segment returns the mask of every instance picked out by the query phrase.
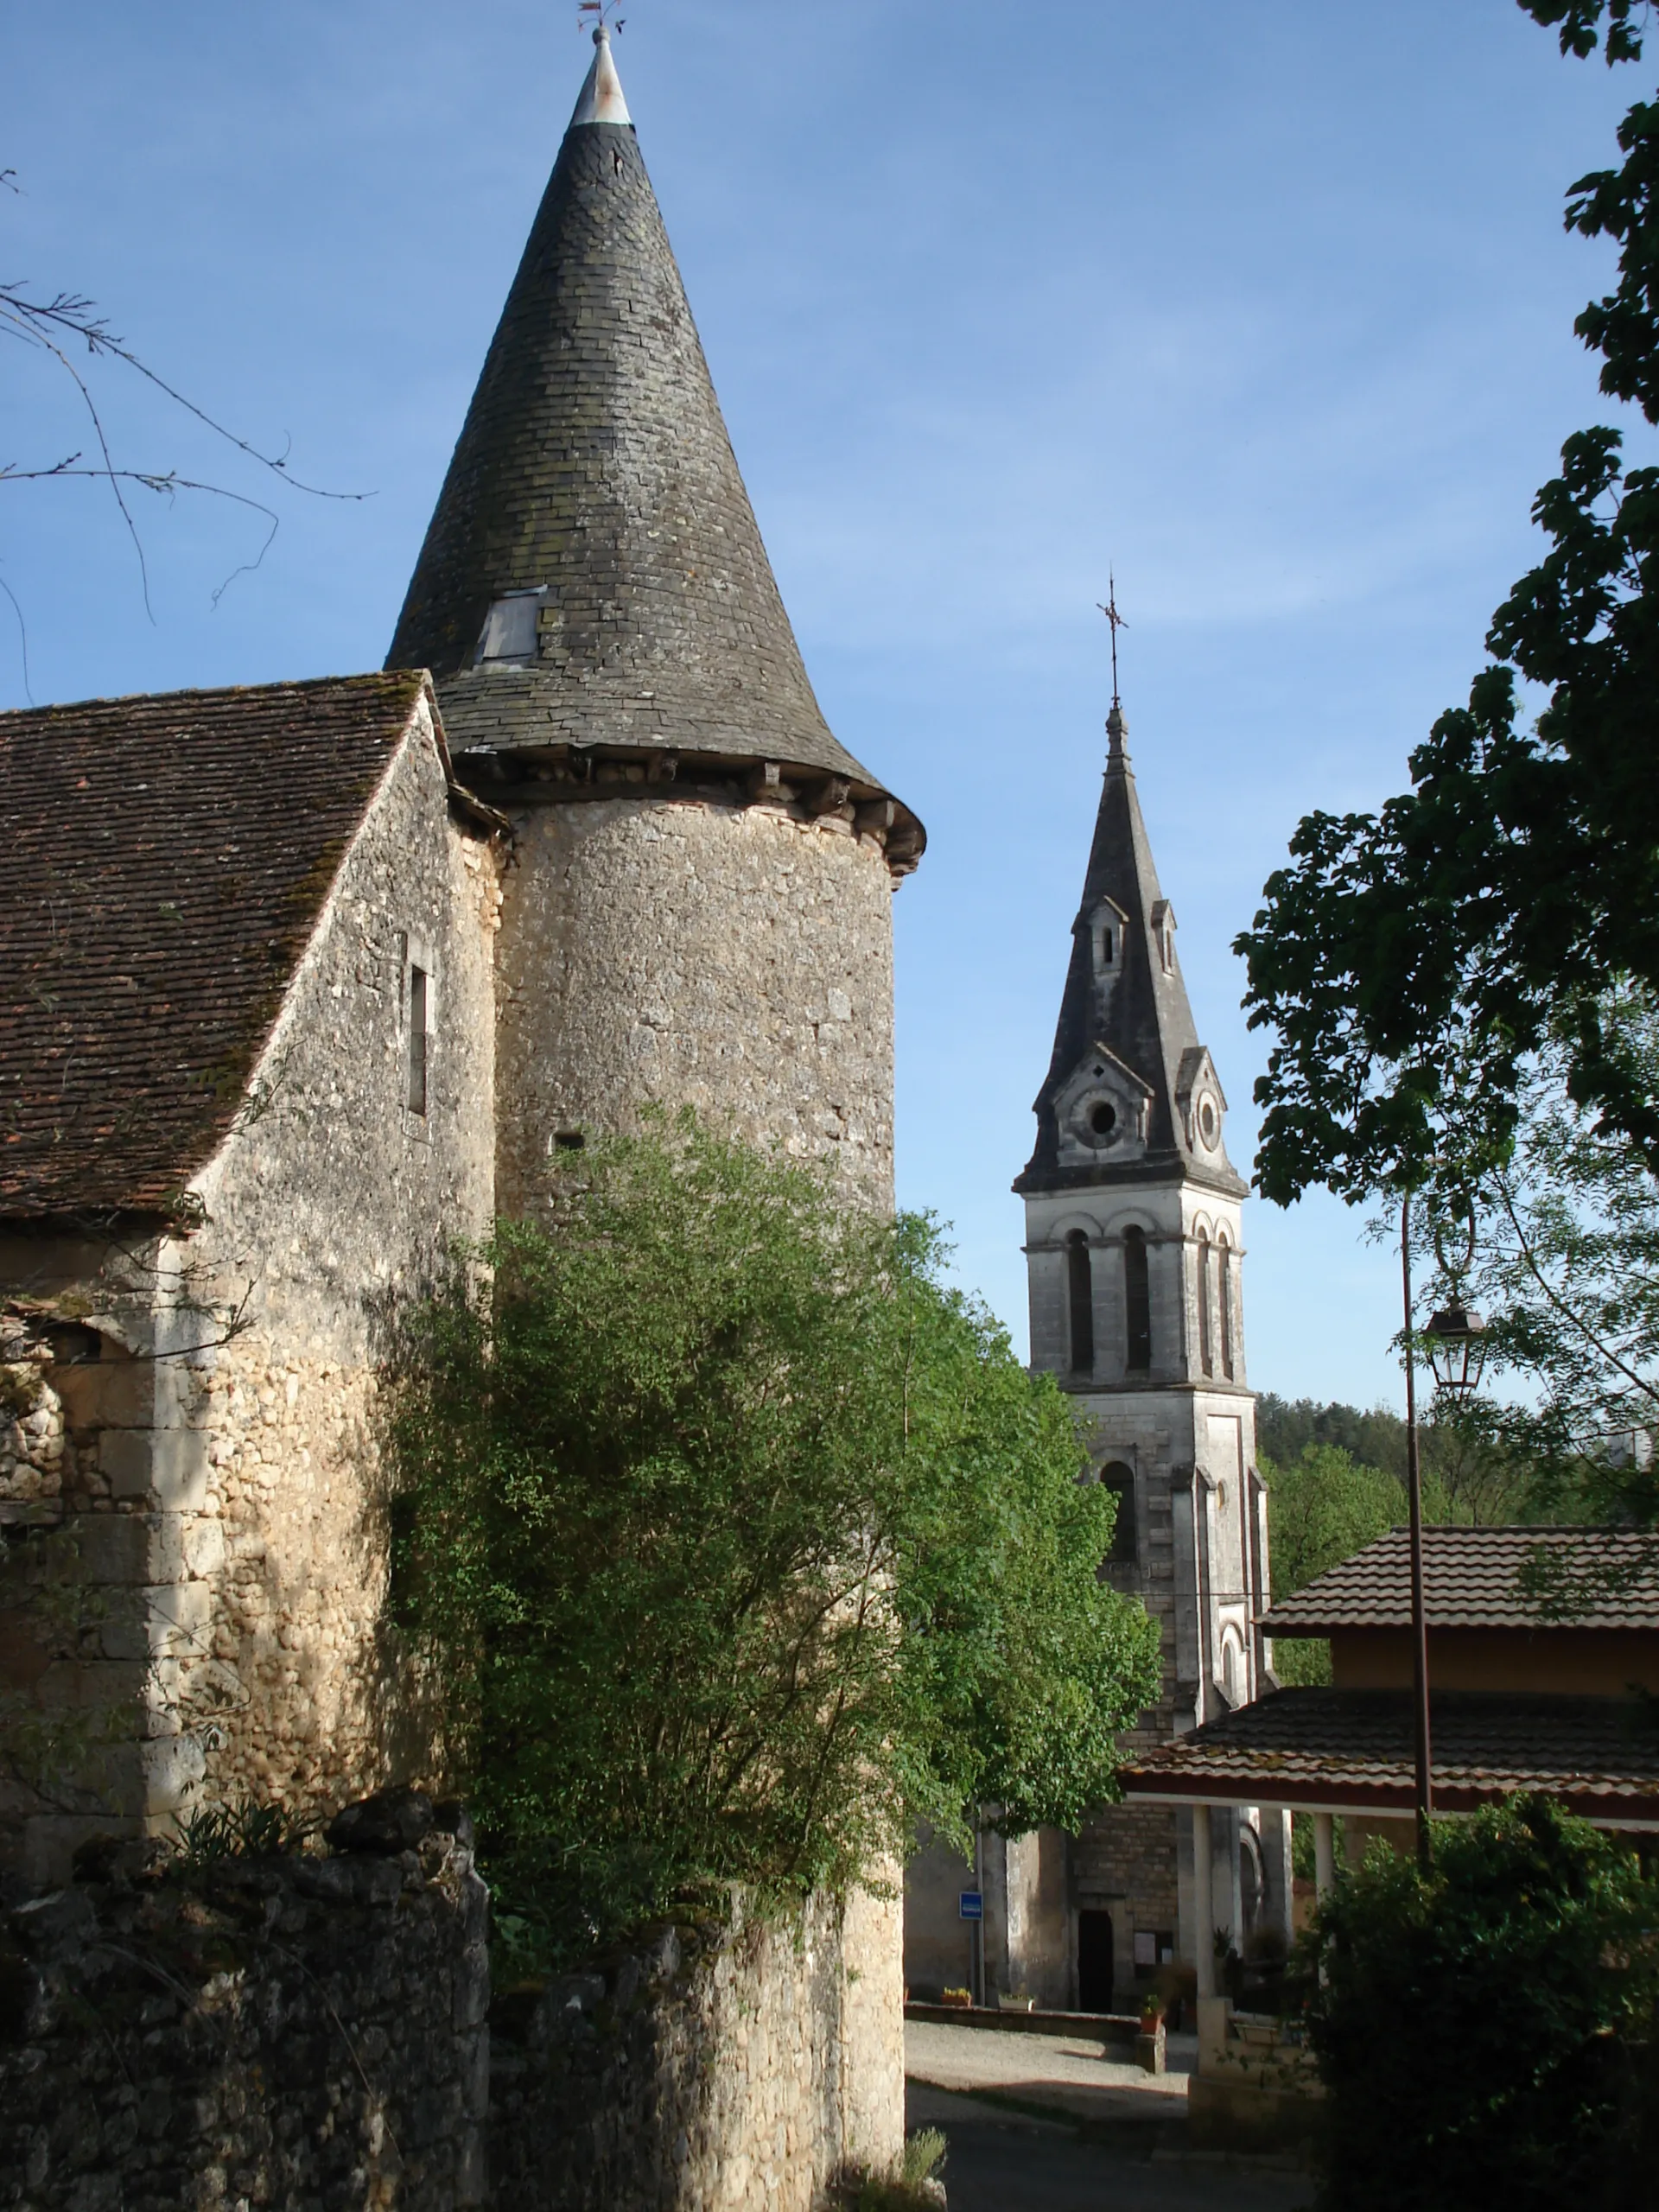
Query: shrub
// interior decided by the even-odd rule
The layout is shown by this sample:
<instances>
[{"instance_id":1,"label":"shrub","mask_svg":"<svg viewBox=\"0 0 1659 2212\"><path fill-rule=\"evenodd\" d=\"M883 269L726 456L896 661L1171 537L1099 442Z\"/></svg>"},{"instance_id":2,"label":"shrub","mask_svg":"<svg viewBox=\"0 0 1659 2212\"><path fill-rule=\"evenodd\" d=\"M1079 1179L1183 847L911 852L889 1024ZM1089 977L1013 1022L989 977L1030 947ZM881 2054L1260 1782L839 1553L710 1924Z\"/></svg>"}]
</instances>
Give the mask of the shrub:
<instances>
[{"instance_id":1,"label":"shrub","mask_svg":"<svg viewBox=\"0 0 1659 2212\"><path fill-rule=\"evenodd\" d=\"M931 1222L849 1212L819 1179L718 1139L687 1117L571 1154L550 1229L505 1223L423 1313L402 1364L392 1443L404 1487L396 1522L395 1605L444 1687L486 1859L514 1913L565 1952L726 1880L780 1891L855 1882L902 1851L919 1819L962 1841L969 1807L993 1799L1014 1828L1076 1822L1115 1786L1116 1738L1156 1694L1156 1627L1096 1578L1111 1539L1112 1496L1091 1483L1071 1408L1052 1382L1028 1377L988 1313L941 1282L942 1246Z\"/></svg>"},{"instance_id":2,"label":"shrub","mask_svg":"<svg viewBox=\"0 0 1659 2212\"><path fill-rule=\"evenodd\" d=\"M1344 2212L1462 2212L1471 2202L1503 2202L1508 2212L1552 2212L1573 2201L1609 2212L1651 2203L1653 2101L1659 1891L1629 1849L1538 1798L1519 1797L1467 1821L1437 1823L1432 1872L1379 1845L1320 1908L1313 1937L1323 1954L1324 1981L1309 1988L1309 2033L1331 2100L1325 2206Z\"/></svg>"}]
</instances>

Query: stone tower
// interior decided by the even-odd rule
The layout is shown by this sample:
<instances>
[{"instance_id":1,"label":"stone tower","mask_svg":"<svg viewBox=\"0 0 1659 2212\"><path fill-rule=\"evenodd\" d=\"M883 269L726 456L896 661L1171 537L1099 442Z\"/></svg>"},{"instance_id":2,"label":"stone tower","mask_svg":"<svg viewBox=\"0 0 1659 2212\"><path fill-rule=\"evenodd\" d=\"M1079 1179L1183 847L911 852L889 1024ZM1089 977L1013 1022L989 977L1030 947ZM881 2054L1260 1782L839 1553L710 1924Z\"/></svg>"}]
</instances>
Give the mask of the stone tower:
<instances>
[{"instance_id":1,"label":"stone tower","mask_svg":"<svg viewBox=\"0 0 1659 2212\"><path fill-rule=\"evenodd\" d=\"M1268 1597L1265 1493L1255 1465L1254 1398L1246 1383L1241 1278L1243 1184L1227 1157L1225 1100L1214 1063L1198 1036L1178 960L1175 916L1159 884L1128 758L1126 720L1116 698L1108 721L1109 753L1048 1073L1036 1100L1037 1146L1014 1187L1025 1198L1032 1362L1078 1400L1098 1477L1118 1494L1118 1520L1108 1575L1117 1588L1140 1596L1163 1629L1164 1692L1142 1726L1152 1741L1185 1731L1257 1695L1264 1677L1262 1640L1254 1624ZM1190 1926L1191 1820L1158 1808L1106 1807L1070 1848L1070 1883L1079 2000L1095 2005L1114 1986L1121 2002L1175 1955L1191 1963L1208 1932ZM1287 1872L1280 1822L1217 1822L1220 1914L1242 1937L1262 1913L1281 1910Z\"/></svg>"},{"instance_id":2,"label":"stone tower","mask_svg":"<svg viewBox=\"0 0 1659 2212\"><path fill-rule=\"evenodd\" d=\"M458 442L397 624L388 665L430 668L460 776L511 818L515 836L498 951L498 1206L507 1214L533 1210L550 1154L590 1128L626 1126L646 1102L694 1105L719 1124L796 1156L830 1161L849 1195L891 1204L893 1089L890 889L920 856L922 826L829 731L811 690L744 486L603 29Z\"/></svg>"}]
</instances>

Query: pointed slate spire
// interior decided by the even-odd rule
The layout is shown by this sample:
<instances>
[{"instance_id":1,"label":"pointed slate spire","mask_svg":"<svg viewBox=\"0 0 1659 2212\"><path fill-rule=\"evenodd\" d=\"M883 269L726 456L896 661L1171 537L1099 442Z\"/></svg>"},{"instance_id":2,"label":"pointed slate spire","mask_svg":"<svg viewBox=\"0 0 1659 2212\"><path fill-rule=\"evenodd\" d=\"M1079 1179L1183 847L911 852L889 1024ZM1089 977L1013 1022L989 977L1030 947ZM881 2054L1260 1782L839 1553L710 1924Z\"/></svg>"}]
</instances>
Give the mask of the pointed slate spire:
<instances>
[{"instance_id":1,"label":"pointed slate spire","mask_svg":"<svg viewBox=\"0 0 1659 2212\"><path fill-rule=\"evenodd\" d=\"M1220 1134L1225 1103L1209 1053L1199 1043L1175 951L1175 917L1160 888L1128 756L1128 721L1116 696L1108 719L1109 755L1048 1075L1034 1103L1039 1126L1034 1154L1013 1188L1023 1193L1186 1176L1242 1195L1245 1187L1228 1162Z\"/></svg>"},{"instance_id":2,"label":"pointed slate spire","mask_svg":"<svg viewBox=\"0 0 1659 2212\"><path fill-rule=\"evenodd\" d=\"M387 665L431 669L454 750L601 747L721 755L729 762L771 761L849 780L855 799L881 794L882 787L832 736L816 702L737 466L605 33L595 33L596 51L483 368L397 626Z\"/></svg>"}]
</instances>

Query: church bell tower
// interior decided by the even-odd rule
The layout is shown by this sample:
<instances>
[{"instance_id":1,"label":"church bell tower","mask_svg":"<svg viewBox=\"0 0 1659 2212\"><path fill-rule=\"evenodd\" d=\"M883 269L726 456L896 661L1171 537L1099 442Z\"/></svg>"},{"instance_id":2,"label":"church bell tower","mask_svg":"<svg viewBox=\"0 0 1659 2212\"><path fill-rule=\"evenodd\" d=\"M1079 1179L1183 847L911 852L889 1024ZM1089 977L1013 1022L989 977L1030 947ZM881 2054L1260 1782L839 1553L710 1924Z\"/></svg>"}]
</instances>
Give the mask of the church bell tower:
<instances>
[{"instance_id":1,"label":"church bell tower","mask_svg":"<svg viewBox=\"0 0 1659 2212\"><path fill-rule=\"evenodd\" d=\"M1255 1464L1254 1398L1246 1379L1242 1287L1243 1183L1227 1155L1225 1096L1212 1057L1198 1038L1179 968L1175 915L1159 883L1128 757L1127 720L1114 696L1103 789L1072 940L1050 1068L1036 1099L1037 1146L1014 1188L1025 1199L1032 1367L1052 1374L1078 1405L1097 1478L1116 1491L1119 1512L1106 1576L1160 1621L1163 1646L1162 1694L1141 1724L1145 1740L1166 1740L1255 1697L1266 1684L1262 1640L1254 1624L1268 1598L1266 1496ZM1089 2010L1131 2000L1211 1935L1191 1925L1191 1818L1159 1807L1104 1807L1068 1853L1076 2002ZM1217 1895L1241 1942L1262 1913L1280 1909L1287 1872L1281 1821L1257 1817L1217 1824Z\"/></svg>"}]
</instances>

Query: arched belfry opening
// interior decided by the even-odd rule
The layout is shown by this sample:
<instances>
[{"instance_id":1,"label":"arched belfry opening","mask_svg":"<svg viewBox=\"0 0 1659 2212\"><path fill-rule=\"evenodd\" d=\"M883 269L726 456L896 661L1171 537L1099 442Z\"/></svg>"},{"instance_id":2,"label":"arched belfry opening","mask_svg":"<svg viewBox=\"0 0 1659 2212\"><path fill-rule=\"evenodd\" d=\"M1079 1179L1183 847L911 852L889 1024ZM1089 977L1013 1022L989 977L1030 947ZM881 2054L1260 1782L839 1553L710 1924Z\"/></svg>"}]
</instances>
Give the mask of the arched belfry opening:
<instances>
[{"instance_id":1,"label":"arched belfry opening","mask_svg":"<svg viewBox=\"0 0 1659 2212\"><path fill-rule=\"evenodd\" d=\"M1224 1232L1219 1241L1219 1273L1218 1291L1221 1374L1228 1382L1235 1379L1234 1319L1235 1279L1234 1255Z\"/></svg>"},{"instance_id":2,"label":"arched belfry opening","mask_svg":"<svg viewBox=\"0 0 1659 2212\"><path fill-rule=\"evenodd\" d=\"M1148 1375L1152 1365L1152 1329L1150 1272L1146 1231L1137 1225L1130 1225L1123 1233L1124 1323L1124 1364L1129 1374Z\"/></svg>"},{"instance_id":3,"label":"arched belfry opening","mask_svg":"<svg viewBox=\"0 0 1659 2212\"><path fill-rule=\"evenodd\" d=\"M1092 1260L1087 1236L1082 1230L1072 1230L1066 1237L1069 1364L1071 1373L1081 1376L1093 1375L1095 1364Z\"/></svg>"}]
</instances>

